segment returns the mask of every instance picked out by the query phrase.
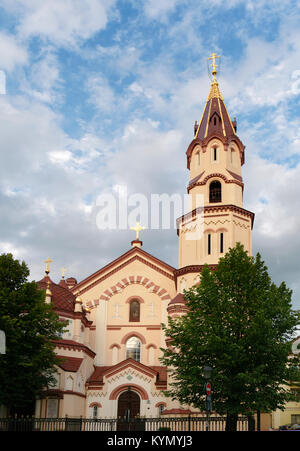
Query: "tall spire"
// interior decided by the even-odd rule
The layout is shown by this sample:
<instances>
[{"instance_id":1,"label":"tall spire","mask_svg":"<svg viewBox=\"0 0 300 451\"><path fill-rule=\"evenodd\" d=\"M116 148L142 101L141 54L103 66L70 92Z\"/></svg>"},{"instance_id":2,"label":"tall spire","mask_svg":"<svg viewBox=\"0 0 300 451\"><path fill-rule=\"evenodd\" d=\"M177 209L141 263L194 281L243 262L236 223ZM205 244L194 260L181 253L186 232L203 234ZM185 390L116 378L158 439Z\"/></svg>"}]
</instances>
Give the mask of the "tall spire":
<instances>
[{"instance_id":1,"label":"tall spire","mask_svg":"<svg viewBox=\"0 0 300 451\"><path fill-rule=\"evenodd\" d=\"M213 78L210 91L208 97L207 101L208 101L213 98L220 98L223 102L223 98L221 93L219 87L216 76L218 72L217 67L218 69L218 65L216 63L216 58L221 58L216 53L212 53L208 60L212 60L211 66L212 68L212 74Z\"/></svg>"},{"instance_id":2,"label":"tall spire","mask_svg":"<svg viewBox=\"0 0 300 451\"><path fill-rule=\"evenodd\" d=\"M226 147L233 140L237 142L240 148L242 155L242 165L244 161L244 154L243 156L244 147L242 143L239 139L236 133L236 119L231 120L226 107L224 101L218 82L217 77L219 65L216 61L221 57L215 53L212 53L208 59L210 68L210 73L212 76L212 80L210 89L202 115L201 119L199 124L195 123L194 128L194 139L192 142L192 148L189 147L187 151L188 168L189 168L190 162L191 151L196 140L201 146L206 146L210 139L214 137L220 139Z\"/></svg>"},{"instance_id":3,"label":"tall spire","mask_svg":"<svg viewBox=\"0 0 300 451\"><path fill-rule=\"evenodd\" d=\"M212 61L211 66L212 81L211 86L201 120L195 134L195 139L203 140L215 134L218 134L222 137L226 138L236 135L235 130L226 108L219 86L216 76L218 72L218 66L215 59L220 58L215 52L207 59Z\"/></svg>"}]
</instances>

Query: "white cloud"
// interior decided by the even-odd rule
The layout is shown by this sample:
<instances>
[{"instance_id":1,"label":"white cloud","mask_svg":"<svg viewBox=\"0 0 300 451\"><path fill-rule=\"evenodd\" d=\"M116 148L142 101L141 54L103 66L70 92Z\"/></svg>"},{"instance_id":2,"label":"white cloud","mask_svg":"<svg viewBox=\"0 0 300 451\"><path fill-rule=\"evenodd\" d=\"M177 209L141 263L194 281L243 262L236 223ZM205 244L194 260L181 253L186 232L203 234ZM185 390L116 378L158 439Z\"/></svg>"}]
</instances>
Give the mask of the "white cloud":
<instances>
[{"instance_id":1,"label":"white cloud","mask_svg":"<svg viewBox=\"0 0 300 451\"><path fill-rule=\"evenodd\" d=\"M17 65L22 65L27 64L29 59L28 54L26 47L17 40L16 37L10 35L0 31L0 53L1 57L0 64L1 69L8 71L12 71Z\"/></svg>"},{"instance_id":2,"label":"white cloud","mask_svg":"<svg viewBox=\"0 0 300 451\"><path fill-rule=\"evenodd\" d=\"M182 1L180 0L163 0L165 1L157 0L147 0L144 5L146 15L150 17L151 18L159 18L161 19L166 13L170 13L171 12L175 9L178 4L182 3Z\"/></svg>"},{"instance_id":3,"label":"white cloud","mask_svg":"<svg viewBox=\"0 0 300 451\"><path fill-rule=\"evenodd\" d=\"M94 75L89 77L86 83L86 87L89 93L89 102L95 106L98 110L104 112L108 112L113 111L117 104L117 98L113 89L110 85L108 80L104 76L100 75Z\"/></svg>"},{"instance_id":4,"label":"white cloud","mask_svg":"<svg viewBox=\"0 0 300 451\"><path fill-rule=\"evenodd\" d=\"M178 188L184 190L179 184L181 167L182 161L179 157L182 152L183 136L179 130L172 130L164 131L160 130L157 123L150 120L134 120L126 126L121 137L116 137L111 145L117 150L107 163L107 170L109 171L111 180L119 185L126 185L129 192L143 193L147 195L152 193L177 192Z\"/></svg>"},{"instance_id":5,"label":"white cloud","mask_svg":"<svg viewBox=\"0 0 300 451\"><path fill-rule=\"evenodd\" d=\"M300 237L298 232L300 227L300 187L298 183L300 176L300 163L295 167L291 168L286 165L272 162L260 157L256 152L257 143L245 140L248 145L246 151L246 163L243 169L245 187L244 200L244 207L255 213L255 218L253 232L253 253L260 252L268 267L272 278L277 284L284 280L288 286L293 286L295 292L293 297L294 305L300 308L300 284L298 283L300 270L300 265L298 256L300 251Z\"/></svg>"},{"instance_id":6,"label":"white cloud","mask_svg":"<svg viewBox=\"0 0 300 451\"><path fill-rule=\"evenodd\" d=\"M38 101L53 104L58 101L61 102L63 95L63 85L64 83L60 74L60 67L57 56L53 53L53 49L44 48L38 58L35 55L35 60L31 65L28 71L28 77L21 82L21 90L31 97Z\"/></svg>"},{"instance_id":7,"label":"white cloud","mask_svg":"<svg viewBox=\"0 0 300 451\"><path fill-rule=\"evenodd\" d=\"M27 253L25 248L17 247L12 243L8 242L0 242L0 254L5 253L11 253L16 258L23 258Z\"/></svg>"},{"instance_id":8,"label":"white cloud","mask_svg":"<svg viewBox=\"0 0 300 451\"><path fill-rule=\"evenodd\" d=\"M24 39L34 36L39 36L60 45L76 45L79 41L87 39L100 30L105 28L108 20L108 13L110 9L114 4L116 0L42 0L23 0L17 1L15 0L3 1L2 5L9 12L15 14L18 18L19 23L18 30L19 35Z\"/></svg>"},{"instance_id":9,"label":"white cloud","mask_svg":"<svg viewBox=\"0 0 300 451\"><path fill-rule=\"evenodd\" d=\"M75 57L72 50L107 26L115 0L2 0L2 4L15 20L15 35L0 33L0 49L3 70L10 71L30 63L13 81L26 96L0 97L0 134L1 138L0 171L1 240L4 249L23 250L36 278L42 278L45 258L51 253L56 267L67 266L69 274L80 279L127 250L130 245L131 233L102 233L95 227L93 202L96 196L117 186L127 186L130 193L176 192L186 194L187 175L185 150L193 136L194 119L200 120L210 85L206 70L206 58L212 46L222 53L239 39L239 54L224 54L220 84L229 112L237 114L239 135L247 146L244 170L245 186L245 206L256 213L253 233L254 249L261 252L277 280L284 279L299 292L299 203L300 193L298 187L300 168L277 163L300 152L300 119L289 110L291 105L295 108L300 89L300 37L297 20L289 11L290 2L272 1L272 9L268 0L188 1L168 0L130 1L137 6L124 27L122 8L117 26L78 49ZM145 230L144 249L176 266L178 246L176 232L154 234ZM229 9L244 4L245 16L217 30L219 12L228 13ZM268 23L282 10L278 31L266 39L263 27L258 37L252 37L258 24ZM65 112L63 102L68 100L67 77L71 77L79 96ZM273 161L263 159L265 149L271 150L268 155ZM81 103L80 97L87 92L89 97ZM72 130L71 121L82 126ZM69 134L62 129L67 122Z\"/></svg>"},{"instance_id":10,"label":"white cloud","mask_svg":"<svg viewBox=\"0 0 300 451\"><path fill-rule=\"evenodd\" d=\"M67 150L57 150L55 151L51 151L48 153L50 161L53 163L62 164L64 164L70 160L72 156L71 152Z\"/></svg>"}]
</instances>

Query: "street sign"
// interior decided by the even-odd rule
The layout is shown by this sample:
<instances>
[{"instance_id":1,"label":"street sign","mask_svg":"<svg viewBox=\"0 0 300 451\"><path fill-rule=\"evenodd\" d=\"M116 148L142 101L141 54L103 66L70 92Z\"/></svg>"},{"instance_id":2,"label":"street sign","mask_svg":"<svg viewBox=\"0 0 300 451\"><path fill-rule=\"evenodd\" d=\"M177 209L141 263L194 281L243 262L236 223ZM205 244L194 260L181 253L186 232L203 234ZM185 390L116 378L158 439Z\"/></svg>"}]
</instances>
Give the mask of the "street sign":
<instances>
[{"instance_id":1,"label":"street sign","mask_svg":"<svg viewBox=\"0 0 300 451\"><path fill-rule=\"evenodd\" d=\"M206 394L209 395L211 394L211 385L208 381L206 384Z\"/></svg>"}]
</instances>

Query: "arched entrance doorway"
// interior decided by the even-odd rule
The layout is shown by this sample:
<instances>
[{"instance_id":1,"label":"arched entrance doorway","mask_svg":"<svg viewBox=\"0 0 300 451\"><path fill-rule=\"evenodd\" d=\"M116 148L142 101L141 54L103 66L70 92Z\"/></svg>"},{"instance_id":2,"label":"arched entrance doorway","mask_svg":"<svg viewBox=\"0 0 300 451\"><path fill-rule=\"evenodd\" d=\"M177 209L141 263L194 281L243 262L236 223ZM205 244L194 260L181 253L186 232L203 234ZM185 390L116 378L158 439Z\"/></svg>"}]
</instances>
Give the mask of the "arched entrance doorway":
<instances>
[{"instance_id":1,"label":"arched entrance doorway","mask_svg":"<svg viewBox=\"0 0 300 451\"><path fill-rule=\"evenodd\" d=\"M118 418L126 419L128 421L131 419L138 417L140 414L140 398L138 394L129 388L127 390L121 393L118 399Z\"/></svg>"}]
</instances>

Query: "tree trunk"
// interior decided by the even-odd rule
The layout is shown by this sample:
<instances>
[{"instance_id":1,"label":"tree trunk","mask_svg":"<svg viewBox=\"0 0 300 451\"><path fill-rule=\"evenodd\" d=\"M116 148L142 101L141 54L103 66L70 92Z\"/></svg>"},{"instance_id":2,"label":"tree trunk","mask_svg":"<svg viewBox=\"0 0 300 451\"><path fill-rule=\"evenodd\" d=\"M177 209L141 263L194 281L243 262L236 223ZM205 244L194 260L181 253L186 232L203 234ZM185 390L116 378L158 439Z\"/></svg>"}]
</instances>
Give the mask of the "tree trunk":
<instances>
[{"instance_id":1,"label":"tree trunk","mask_svg":"<svg viewBox=\"0 0 300 451\"><path fill-rule=\"evenodd\" d=\"M226 422L226 426L225 431L230 432L236 432L237 428L237 423L238 415L236 414L231 414L227 412Z\"/></svg>"}]
</instances>

